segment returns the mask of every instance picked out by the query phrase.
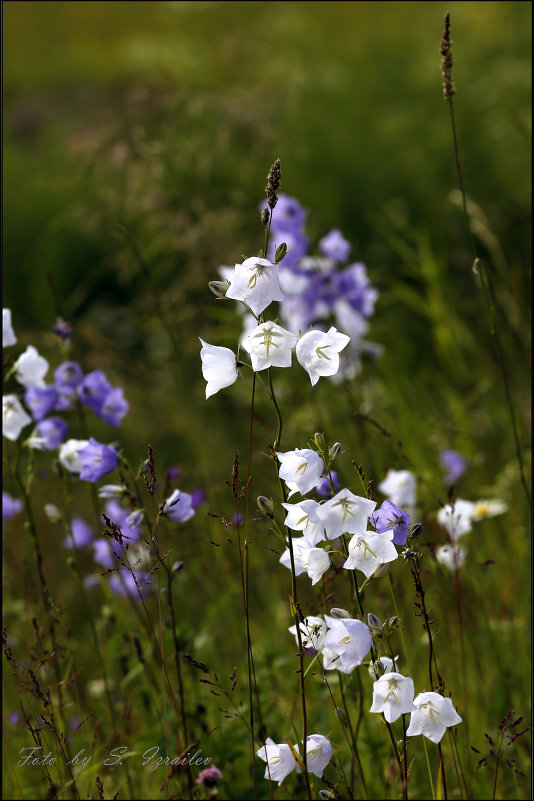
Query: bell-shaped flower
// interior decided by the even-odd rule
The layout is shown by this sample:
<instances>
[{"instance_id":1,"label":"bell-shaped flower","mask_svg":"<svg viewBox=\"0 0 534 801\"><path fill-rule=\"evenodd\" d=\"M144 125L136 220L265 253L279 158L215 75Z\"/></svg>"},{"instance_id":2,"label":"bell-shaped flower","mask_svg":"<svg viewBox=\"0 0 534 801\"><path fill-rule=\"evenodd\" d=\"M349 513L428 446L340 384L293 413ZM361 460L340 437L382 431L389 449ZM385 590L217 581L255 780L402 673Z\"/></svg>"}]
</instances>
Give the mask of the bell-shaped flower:
<instances>
[{"instance_id":1,"label":"bell-shaped flower","mask_svg":"<svg viewBox=\"0 0 534 801\"><path fill-rule=\"evenodd\" d=\"M234 273L230 280L231 284L226 293L227 298L242 301L247 304L254 314L258 316L274 301L283 301L285 297L280 288L278 274L278 268L267 259L256 257L247 258L242 264L236 264Z\"/></svg>"},{"instance_id":2,"label":"bell-shaped flower","mask_svg":"<svg viewBox=\"0 0 534 801\"><path fill-rule=\"evenodd\" d=\"M307 737L306 742L306 767L309 773L315 774L318 778L322 778L324 770L332 757L332 746L329 740L321 734L314 734ZM297 765L297 773L301 772L300 767Z\"/></svg>"},{"instance_id":3,"label":"bell-shaped flower","mask_svg":"<svg viewBox=\"0 0 534 801\"><path fill-rule=\"evenodd\" d=\"M456 499L452 504L448 504L439 511L437 517L438 522L447 532L452 542L456 542L460 537L472 530L474 506L473 502L461 499Z\"/></svg>"},{"instance_id":4,"label":"bell-shaped flower","mask_svg":"<svg viewBox=\"0 0 534 801\"><path fill-rule=\"evenodd\" d=\"M344 564L343 568L360 570L368 578L382 565L393 561L399 556L392 541L393 537L393 530L379 534L369 530L363 535L353 535L348 547L349 555Z\"/></svg>"},{"instance_id":5,"label":"bell-shaped flower","mask_svg":"<svg viewBox=\"0 0 534 801\"><path fill-rule=\"evenodd\" d=\"M445 480L447 484L454 484L466 471L468 464L467 460L457 451L450 449L446 449L441 452L440 457L440 461L441 465L447 472Z\"/></svg>"},{"instance_id":6,"label":"bell-shaped flower","mask_svg":"<svg viewBox=\"0 0 534 801\"><path fill-rule=\"evenodd\" d=\"M286 777L298 766L289 746L285 743L276 744L270 737L266 739L266 744L256 752L257 756L268 764L263 778L278 781L279 787Z\"/></svg>"},{"instance_id":7,"label":"bell-shaped flower","mask_svg":"<svg viewBox=\"0 0 534 801\"><path fill-rule=\"evenodd\" d=\"M176 488L164 504L164 515L174 522L185 522L195 515L195 510L192 504L193 499L191 494L183 492Z\"/></svg>"},{"instance_id":8,"label":"bell-shaped flower","mask_svg":"<svg viewBox=\"0 0 534 801\"><path fill-rule=\"evenodd\" d=\"M379 484L378 489L384 494L398 507L407 507L414 506L416 502L416 481L414 476L410 471L404 470L399 471L390 469L386 475L386 478Z\"/></svg>"},{"instance_id":9,"label":"bell-shaped flower","mask_svg":"<svg viewBox=\"0 0 534 801\"><path fill-rule=\"evenodd\" d=\"M44 379L49 367L48 361L40 355L34 346L29 345L24 353L19 356L14 365L15 376L18 382L26 386L34 386L42 388L46 387Z\"/></svg>"},{"instance_id":10,"label":"bell-shaped flower","mask_svg":"<svg viewBox=\"0 0 534 801\"><path fill-rule=\"evenodd\" d=\"M377 532L382 533L388 530L393 530L393 544L404 545L407 539L409 529L410 515L406 512L402 510L389 500L385 500L380 508L374 512L370 519L371 524L375 526Z\"/></svg>"},{"instance_id":11,"label":"bell-shaped flower","mask_svg":"<svg viewBox=\"0 0 534 801\"><path fill-rule=\"evenodd\" d=\"M118 428L130 407L128 401L125 399L122 387L115 387L110 390L105 397L104 400L97 413L99 417L112 426Z\"/></svg>"},{"instance_id":12,"label":"bell-shaped flower","mask_svg":"<svg viewBox=\"0 0 534 801\"><path fill-rule=\"evenodd\" d=\"M78 474L82 471L82 464L78 455L79 450L83 449L89 444L89 440L81 440L69 439L60 446L58 460L69 473Z\"/></svg>"},{"instance_id":13,"label":"bell-shaped flower","mask_svg":"<svg viewBox=\"0 0 534 801\"><path fill-rule=\"evenodd\" d=\"M281 503L286 510L287 514L284 524L292 530L301 531L304 537L311 545L315 545L325 539L324 532L322 524L316 514L316 510L319 506L318 502L311 499L306 499L297 504Z\"/></svg>"},{"instance_id":14,"label":"bell-shaped flower","mask_svg":"<svg viewBox=\"0 0 534 801\"><path fill-rule=\"evenodd\" d=\"M82 368L77 362L72 361L68 361L59 365L54 372L54 384L56 391L68 393L73 391L84 379L84 374Z\"/></svg>"},{"instance_id":15,"label":"bell-shaped flower","mask_svg":"<svg viewBox=\"0 0 534 801\"><path fill-rule=\"evenodd\" d=\"M50 417L40 422L36 427L26 443L30 447L37 450L53 450L58 447L64 440L67 434L68 429L68 425L62 418L56 417Z\"/></svg>"},{"instance_id":16,"label":"bell-shaped flower","mask_svg":"<svg viewBox=\"0 0 534 801\"><path fill-rule=\"evenodd\" d=\"M362 663L372 646L372 635L367 625L361 621L351 618L335 618L325 615L325 620L329 628L323 646L339 656L340 667L336 668L348 673Z\"/></svg>"},{"instance_id":17,"label":"bell-shaped flower","mask_svg":"<svg viewBox=\"0 0 534 801\"><path fill-rule=\"evenodd\" d=\"M3 347L11 346L17 343L17 339L12 326L11 315L11 310L7 308L3 308Z\"/></svg>"},{"instance_id":18,"label":"bell-shaped flower","mask_svg":"<svg viewBox=\"0 0 534 801\"><path fill-rule=\"evenodd\" d=\"M314 547L304 537L297 539L293 539L293 548L296 576L306 572L312 580L312 585L315 585L330 566L330 559L327 553L323 549ZM291 570L291 560L289 548L280 557L279 562Z\"/></svg>"},{"instance_id":19,"label":"bell-shaped flower","mask_svg":"<svg viewBox=\"0 0 534 801\"><path fill-rule=\"evenodd\" d=\"M388 723L394 722L403 714L416 711L413 701L414 697L414 685L412 679L396 672L388 672L381 676L373 685L373 701L369 712L376 713L382 713Z\"/></svg>"},{"instance_id":20,"label":"bell-shaped flower","mask_svg":"<svg viewBox=\"0 0 534 801\"><path fill-rule=\"evenodd\" d=\"M35 420L39 421L43 420L50 411L56 408L58 399L58 395L52 386L37 387L30 384L26 389L25 396L25 402Z\"/></svg>"},{"instance_id":21,"label":"bell-shaped flower","mask_svg":"<svg viewBox=\"0 0 534 801\"><path fill-rule=\"evenodd\" d=\"M273 322L269 321L257 326L244 341L244 347L250 354L253 370L257 372L272 366L281 367L291 367L292 350L298 339L295 335Z\"/></svg>"},{"instance_id":22,"label":"bell-shaped flower","mask_svg":"<svg viewBox=\"0 0 534 801\"><path fill-rule=\"evenodd\" d=\"M332 498L319 506L316 512L323 525L326 532L326 538L332 540L338 538L342 533L365 534L369 517L374 511L376 507L376 502L355 495L347 488L341 490Z\"/></svg>"},{"instance_id":23,"label":"bell-shaped flower","mask_svg":"<svg viewBox=\"0 0 534 801\"><path fill-rule=\"evenodd\" d=\"M98 414L108 394L113 388L104 373L100 370L96 370L85 375L81 381L77 383L76 391L81 401L84 405L88 406L97 414Z\"/></svg>"},{"instance_id":24,"label":"bell-shaped flower","mask_svg":"<svg viewBox=\"0 0 534 801\"><path fill-rule=\"evenodd\" d=\"M319 248L321 252L328 257L333 259L339 262L343 262L347 260L351 247L350 243L346 240L338 229L333 229L319 241Z\"/></svg>"},{"instance_id":25,"label":"bell-shaped flower","mask_svg":"<svg viewBox=\"0 0 534 801\"><path fill-rule=\"evenodd\" d=\"M436 549L435 556L437 562L453 572L458 569L464 564L467 553L465 549L461 545L453 544L441 545Z\"/></svg>"},{"instance_id":26,"label":"bell-shaped flower","mask_svg":"<svg viewBox=\"0 0 534 801\"><path fill-rule=\"evenodd\" d=\"M23 505L22 500L12 497L8 492L2 492L2 526L9 519L22 511Z\"/></svg>"},{"instance_id":27,"label":"bell-shaped flower","mask_svg":"<svg viewBox=\"0 0 534 801\"><path fill-rule=\"evenodd\" d=\"M457 713L450 698L445 698L436 692L426 692L418 695L414 700L416 711L412 712L409 726L406 732L407 736L414 736L422 734L436 744L440 742L447 728L462 722L462 718Z\"/></svg>"},{"instance_id":28,"label":"bell-shaped flower","mask_svg":"<svg viewBox=\"0 0 534 801\"><path fill-rule=\"evenodd\" d=\"M350 341L350 337L343 333L339 333L335 327L331 327L328 332L313 330L306 333L298 340L296 347L296 355L299 362L309 373L312 386L316 384L321 376L331 376L337 373L339 366L339 354Z\"/></svg>"},{"instance_id":29,"label":"bell-shaped flower","mask_svg":"<svg viewBox=\"0 0 534 801\"><path fill-rule=\"evenodd\" d=\"M118 455L115 449L99 442L92 437L85 447L79 449L77 454L81 465L80 480L84 480L96 482L105 475L111 472L117 467L118 461Z\"/></svg>"},{"instance_id":30,"label":"bell-shaped flower","mask_svg":"<svg viewBox=\"0 0 534 801\"><path fill-rule=\"evenodd\" d=\"M303 649L319 652L323 646L327 630L325 621L322 618L314 616L309 616L300 622L301 642ZM296 625L289 627L289 632L293 634L298 644Z\"/></svg>"},{"instance_id":31,"label":"bell-shaped flower","mask_svg":"<svg viewBox=\"0 0 534 801\"><path fill-rule=\"evenodd\" d=\"M72 520L69 534L63 543L64 547L68 549L72 549L84 547L93 543L94 533L92 528L80 517L75 516Z\"/></svg>"},{"instance_id":32,"label":"bell-shaped flower","mask_svg":"<svg viewBox=\"0 0 534 801\"><path fill-rule=\"evenodd\" d=\"M206 390L206 399L220 390L231 385L237 380L238 374L235 354L229 348L214 346L207 343L200 339L202 346L200 354L202 362L202 371L204 379L207 381Z\"/></svg>"},{"instance_id":33,"label":"bell-shaped flower","mask_svg":"<svg viewBox=\"0 0 534 801\"><path fill-rule=\"evenodd\" d=\"M11 394L3 396L3 436L12 441L17 440L23 428L33 421L31 418L24 409L18 398L15 394Z\"/></svg>"},{"instance_id":34,"label":"bell-shaped flower","mask_svg":"<svg viewBox=\"0 0 534 801\"><path fill-rule=\"evenodd\" d=\"M291 497L296 492L304 495L319 485L324 468L323 461L317 452L311 449L296 449L292 451L284 452L277 452L277 456L281 464L278 475L286 482L287 487L290 491L287 497ZM315 511L319 513L319 507Z\"/></svg>"}]
</instances>

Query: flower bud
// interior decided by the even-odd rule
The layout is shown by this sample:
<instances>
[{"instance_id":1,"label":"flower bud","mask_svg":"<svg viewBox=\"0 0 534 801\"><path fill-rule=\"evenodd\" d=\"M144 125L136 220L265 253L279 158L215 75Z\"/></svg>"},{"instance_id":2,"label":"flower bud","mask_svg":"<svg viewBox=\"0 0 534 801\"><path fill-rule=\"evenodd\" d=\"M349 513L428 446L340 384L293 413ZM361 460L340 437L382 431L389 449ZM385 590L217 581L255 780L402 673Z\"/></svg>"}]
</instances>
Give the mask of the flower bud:
<instances>
[{"instance_id":1,"label":"flower bud","mask_svg":"<svg viewBox=\"0 0 534 801\"><path fill-rule=\"evenodd\" d=\"M385 667L383 663L379 660L372 664L373 669L377 678L385 674Z\"/></svg>"},{"instance_id":2,"label":"flower bud","mask_svg":"<svg viewBox=\"0 0 534 801\"><path fill-rule=\"evenodd\" d=\"M337 797L334 790L328 789L323 789L319 791L319 797L325 801L329 801L330 799L334 799Z\"/></svg>"},{"instance_id":3,"label":"flower bud","mask_svg":"<svg viewBox=\"0 0 534 801\"><path fill-rule=\"evenodd\" d=\"M209 281L208 285L213 294L218 298L226 298L226 293L230 285L228 281Z\"/></svg>"},{"instance_id":4,"label":"flower bud","mask_svg":"<svg viewBox=\"0 0 534 801\"><path fill-rule=\"evenodd\" d=\"M338 619L348 618L352 617L350 613L344 609L335 607L330 610L331 617Z\"/></svg>"},{"instance_id":5,"label":"flower bud","mask_svg":"<svg viewBox=\"0 0 534 801\"><path fill-rule=\"evenodd\" d=\"M372 578L378 578L386 574L389 569L391 563L387 562L389 563L384 563L379 565L372 575Z\"/></svg>"},{"instance_id":6,"label":"flower bud","mask_svg":"<svg viewBox=\"0 0 534 801\"><path fill-rule=\"evenodd\" d=\"M257 505L259 510L261 514L271 519L273 518L274 514L274 504L272 498L268 498L265 496L259 496L257 499Z\"/></svg>"},{"instance_id":7,"label":"flower bud","mask_svg":"<svg viewBox=\"0 0 534 801\"><path fill-rule=\"evenodd\" d=\"M341 443L337 442L330 448L329 453L329 459L332 463L342 452L342 448Z\"/></svg>"},{"instance_id":8,"label":"flower bud","mask_svg":"<svg viewBox=\"0 0 534 801\"><path fill-rule=\"evenodd\" d=\"M63 519L62 513L56 505L52 504L46 504L44 507L44 511L49 520L53 523L61 523Z\"/></svg>"},{"instance_id":9,"label":"flower bud","mask_svg":"<svg viewBox=\"0 0 534 801\"><path fill-rule=\"evenodd\" d=\"M274 263L277 264L282 261L287 253L287 246L285 242L283 242L276 248L275 252Z\"/></svg>"},{"instance_id":10,"label":"flower bud","mask_svg":"<svg viewBox=\"0 0 534 801\"><path fill-rule=\"evenodd\" d=\"M177 561L173 563L172 567L172 571L173 573L177 573L181 571L184 566L184 562L182 561Z\"/></svg>"},{"instance_id":11,"label":"flower bud","mask_svg":"<svg viewBox=\"0 0 534 801\"><path fill-rule=\"evenodd\" d=\"M315 444L320 452L324 451L325 447L325 441L324 434L319 432L318 432L314 434L314 436L313 440Z\"/></svg>"},{"instance_id":12,"label":"flower bud","mask_svg":"<svg viewBox=\"0 0 534 801\"><path fill-rule=\"evenodd\" d=\"M368 613L367 620L369 629L370 629L372 634L380 634L382 630L382 623L380 619L376 615L372 613Z\"/></svg>"},{"instance_id":13,"label":"flower bud","mask_svg":"<svg viewBox=\"0 0 534 801\"><path fill-rule=\"evenodd\" d=\"M417 523L412 527L411 536L415 538L419 536L422 533L423 527L421 523Z\"/></svg>"}]
</instances>

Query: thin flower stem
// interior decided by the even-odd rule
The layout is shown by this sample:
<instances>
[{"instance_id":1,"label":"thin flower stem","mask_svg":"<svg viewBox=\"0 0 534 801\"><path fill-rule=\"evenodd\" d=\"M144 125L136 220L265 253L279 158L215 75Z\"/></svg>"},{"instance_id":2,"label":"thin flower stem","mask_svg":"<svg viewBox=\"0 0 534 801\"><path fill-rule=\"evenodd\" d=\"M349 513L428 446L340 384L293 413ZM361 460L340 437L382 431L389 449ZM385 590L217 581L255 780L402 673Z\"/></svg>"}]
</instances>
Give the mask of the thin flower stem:
<instances>
[{"instance_id":1,"label":"thin flower stem","mask_svg":"<svg viewBox=\"0 0 534 801\"><path fill-rule=\"evenodd\" d=\"M307 766L307 715L305 694L304 677L303 648L300 627L300 619L297 594L296 572L292 538L290 530L286 527L287 533L288 547L290 556L292 587L292 610L295 622L299 654L299 677L301 701L303 728L303 761L304 769L303 773L306 785L308 799L311 799L311 792L310 781ZM272 367L268 367L269 385L269 394L275 408L278 420L278 428L276 438L273 445L275 453L280 447L283 426L281 413L277 402L272 379ZM284 483L278 473L278 479L283 502L287 502L287 493Z\"/></svg>"},{"instance_id":2,"label":"thin flower stem","mask_svg":"<svg viewBox=\"0 0 534 801\"><path fill-rule=\"evenodd\" d=\"M435 801L436 797L432 775L432 773L428 753L428 749L426 743L426 739L423 737L422 739L425 753L426 761L430 782L432 797Z\"/></svg>"},{"instance_id":3,"label":"thin flower stem","mask_svg":"<svg viewBox=\"0 0 534 801\"><path fill-rule=\"evenodd\" d=\"M239 528L238 524L238 541L242 581L244 581L244 596L243 600L246 626L249 706L251 741L251 757L253 776L254 798L257 799L257 783L256 756L254 732L254 709L252 687L252 647L250 633L249 606L249 511L251 468L251 461L253 426L256 377L256 373L253 371L249 428L248 457L246 500L244 552L242 556ZM236 514L240 503L236 497Z\"/></svg>"},{"instance_id":4,"label":"thin flower stem","mask_svg":"<svg viewBox=\"0 0 534 801\"><path fill-rule=\"evenodd\" d=\"M343 680L342 673L338 671L341 698L346 717L352 744L352 749L354 761L356 765L362 785L363 790L366 798L369 799L368 793L364 777L362 765L356 743L356 739L350 717L347 703L343 687ZM352 789L352 781L351 783L351 791Z\"/></svg>"},{"instance_id":5,"label":"thin flower stem","mask_svg":"<svg viewBox=\"0 0 534 801\"><path fill-rule=\"evenodd\" d=\"M441 771L440 769L442 785L443 794L443 798L447 801L448 797L446 779L445 771L445 767L441 745L441 743L438 743L437 746L440 762Z\"/></svg>"},{"instance_id":6,"label":"thin flower stem","mask_svg":"<svg viewBox=\"0 0 534 801\"><path fill-rule=\"evenodd\" d=\"M369 798L361 770L361 766L352 745L342 718L339 714L337 705L331 688L326 676L325 670L323 672L323 680L327 687L333 705L336 712L336 716L340 723L352 757L353 764L356 764L358 770L366 798ZM352 738L352 731L351 733L351 740Z\"/></svg>"}]
</instances>

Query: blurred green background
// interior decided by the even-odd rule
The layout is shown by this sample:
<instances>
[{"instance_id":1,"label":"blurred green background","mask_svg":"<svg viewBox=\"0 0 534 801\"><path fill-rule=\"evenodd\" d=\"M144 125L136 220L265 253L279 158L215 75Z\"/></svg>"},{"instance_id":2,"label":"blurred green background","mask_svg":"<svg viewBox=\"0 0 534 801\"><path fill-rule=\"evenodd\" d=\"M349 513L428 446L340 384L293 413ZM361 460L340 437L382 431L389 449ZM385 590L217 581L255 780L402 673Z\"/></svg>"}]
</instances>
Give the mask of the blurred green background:
<instances>
[{"instance_id":1,"label":"blurred green background","mask_svg":"<svg viewBox=\"0 0 534 801\"><path fill-rule=\"evenodd\" d=\"M520 482L508 407L490 332L490 320L461 216L448 107L442 98L439 46L445 12L451 11L457 132L473 231L494 279L497 318L524 460L530 458L530 183L531 3L519 2L3 2L4 42L3 291L21 347L34 343L56 366L60 359L51 329L58 314L74 324L73 355L87 371L102 368L113 384L121 384L132 407L118 434L133 465L141 463L151 442L160 477L172 463L182 466L181 488L205 487L210 512L232 516L233 502L227 486L235 450L246 453L250 384L245 380L205 402L197 338L233 348L242 329L229 303L216 302L206 286L220 267L256 253L264 242L257 211L270 164L281 158L283 191L296 198L310 211L308 232L313 242L336 226L352 244L351 259L364 262L380 296L368 338L385 346L384 354L346 389L323 381L315 389L277 373L285 427L283 449L303 447L317 429L345 445L342 476L358 492L350 462L355 458L378 483L390 466L416 472L427 539L444 539L431 515L447 497L437 455L443 447L458 448L471 462L458 494L473 499L496 493L510 504L510 516L484 522L484 537L470 541L474 559L467 573L465 603L481 615L465 622L474 646L469 680L475 708L471 743L523 698L529 676L525 599L516 588L529 585L529 516ZM185 558L183 636L197 657L232 665L243 644L235 557L209 547L210 536L225 541L220 521L198 516L194 536L180 542ZM287 620L288 576L263 549L266 524L257 525L253 598L259 674L281 701L269 713L279 722L287 712L282 690L292 644L276 642ZM270 402L258 396L252 497L276 494L275 471L261 453L274 438L275 421ZM453 639L455 622L444 613L456 604L450 578L445 577L440 622ZM63 560L48 553L48 571L59 587L65 578ZM459 693L459 653L441 646L451 661L448 678ZM94 417L92 435L107 442L115 433ZM222 745L228 765L236 758L232 739ZM72 494L81 507L90 505L83 487ZM247 780L236 771L235 785L246 798ZM478 653L492 654L481 671L475 665ZM373 611L389 613L387 593ZM371 415L391 436L356 415ZM162 320L166 320L179 348L176 354ZM305 581L302 592L311 607L313 594ZM276 598L269 613L263 609L264 598ZM412 619L407 637L421 634ZM35 491L45 502L46 484ZM479 568L489 558L499 565ZM416 657L424 671L424 650Z\"/></svg>"}]
</instances>

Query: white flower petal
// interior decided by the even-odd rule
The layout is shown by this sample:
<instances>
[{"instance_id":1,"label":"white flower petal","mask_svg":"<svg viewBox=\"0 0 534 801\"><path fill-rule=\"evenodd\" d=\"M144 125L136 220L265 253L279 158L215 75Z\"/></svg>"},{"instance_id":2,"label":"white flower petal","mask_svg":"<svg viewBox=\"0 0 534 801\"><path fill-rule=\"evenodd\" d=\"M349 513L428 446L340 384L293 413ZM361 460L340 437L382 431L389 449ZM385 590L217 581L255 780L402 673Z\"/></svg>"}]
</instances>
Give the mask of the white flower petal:
<instances>
[{"instance_id":1,"label":"white flower petal","mask_svg":"<svg viewBox=\"0 0 534 801\"><path fill-rule=\"evenodd\" d=\"M236 363L236 356L229 348L214 346L207 343L200 339L202 346L200 354L202 362L202 372L204 377L207 382L206 391L206 399L220 390L229 386L237 380L238 373Z\"/></svg>"}]
</instances>

